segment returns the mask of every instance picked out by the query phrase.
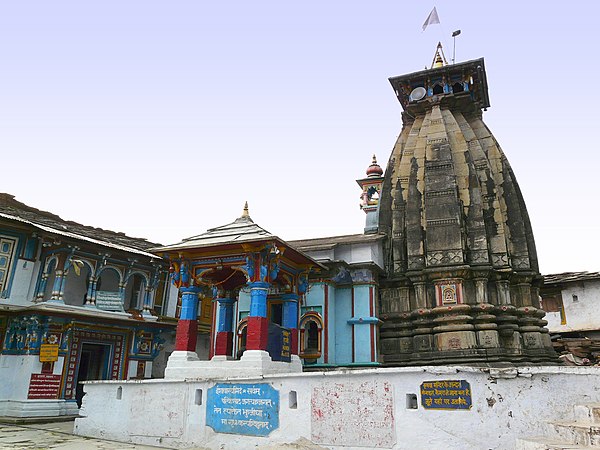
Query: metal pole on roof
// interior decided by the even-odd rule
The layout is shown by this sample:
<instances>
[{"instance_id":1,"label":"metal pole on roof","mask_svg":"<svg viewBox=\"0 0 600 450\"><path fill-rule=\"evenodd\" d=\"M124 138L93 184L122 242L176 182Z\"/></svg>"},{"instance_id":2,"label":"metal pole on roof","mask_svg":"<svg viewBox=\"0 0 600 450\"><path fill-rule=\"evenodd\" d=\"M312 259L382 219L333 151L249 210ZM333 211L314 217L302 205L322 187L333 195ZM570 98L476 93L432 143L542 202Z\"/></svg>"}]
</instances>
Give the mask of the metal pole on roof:
<instances>
[{"instance_id":1,"label":"metal pole on roof","mask_svg":"<svg viewBox=\"0 0 600 450\"><path fill-rule=\"evenodd\" d=\"M456 36L460 35L461 34L461 30L457 30L452 33L453 41L453 53L452 62L454 65L455 61L455 54L456 44L455 46L456 40Z\"/></svg>"}]
</instances>

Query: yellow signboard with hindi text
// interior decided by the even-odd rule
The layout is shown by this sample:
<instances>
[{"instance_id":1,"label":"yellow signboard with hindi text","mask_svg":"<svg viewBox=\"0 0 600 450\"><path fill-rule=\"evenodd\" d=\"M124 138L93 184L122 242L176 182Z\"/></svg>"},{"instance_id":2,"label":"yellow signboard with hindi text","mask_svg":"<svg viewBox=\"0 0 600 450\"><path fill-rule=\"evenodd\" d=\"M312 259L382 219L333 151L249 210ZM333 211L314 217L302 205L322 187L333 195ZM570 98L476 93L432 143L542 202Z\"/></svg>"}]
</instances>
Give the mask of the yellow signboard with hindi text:
<instances>
[{"instance_id":1,"label":"yellow signboard with hindi text","mask_svg":"<svg viewBox=\"0 0 600 450\"><path fill-rule=\"evenodd\" d=\"M40 349L39 358L40 362L56 362L58 359L58 344L41 344Z\"/></svg>"}]
</instances>

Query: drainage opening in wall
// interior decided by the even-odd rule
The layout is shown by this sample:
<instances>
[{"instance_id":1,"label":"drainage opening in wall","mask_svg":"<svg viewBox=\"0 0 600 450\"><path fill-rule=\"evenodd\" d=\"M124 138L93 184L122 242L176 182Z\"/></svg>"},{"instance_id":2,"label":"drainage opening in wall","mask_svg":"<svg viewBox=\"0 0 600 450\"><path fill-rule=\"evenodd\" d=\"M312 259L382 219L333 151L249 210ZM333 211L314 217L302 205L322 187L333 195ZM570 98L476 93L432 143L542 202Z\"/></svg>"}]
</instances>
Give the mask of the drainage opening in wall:
<instances>
[{"instance_id":1,"label":"drainage opening in wall","mask_svg":"<svg viewBox=\"0 0 600 450\"><path fill-rule=\"evenodd\" d=\"M297 409L297 392L292 390L292 391L289 392L289 408L292 409Z\"/></svg>"},{"instance_id":2,"label":"drainage opening in wall","mask_svg":"<svg viewBox=\"0 0 600 450\"><path fill-rule=\"evenodd\" d=\"M122 390L123 390L121 386L119 386L117 390L116 397L117 400L121 400L122 398Z\"/></svg>"},{"instance_id":3,"label":"drainage opening in wall","mask_svg":"<svg viewBox=\"0 0 600 450\"><path fill-rule=\"evenodd\" d=\"M415 394L406 394L406 409L418 409L417 395Z\"/></svg>"},{"instance_id":4,"label":"drainage opening in wall","mask_svg":"<svg viewBox=\"0 0 600 450\"><path fill-rule=\"evenodd\" d=\"M196 389L195 392L195 399L194 401L195 405L202 405L202 396L203 392L202 389Z\"/></svg>"}]
</instances>

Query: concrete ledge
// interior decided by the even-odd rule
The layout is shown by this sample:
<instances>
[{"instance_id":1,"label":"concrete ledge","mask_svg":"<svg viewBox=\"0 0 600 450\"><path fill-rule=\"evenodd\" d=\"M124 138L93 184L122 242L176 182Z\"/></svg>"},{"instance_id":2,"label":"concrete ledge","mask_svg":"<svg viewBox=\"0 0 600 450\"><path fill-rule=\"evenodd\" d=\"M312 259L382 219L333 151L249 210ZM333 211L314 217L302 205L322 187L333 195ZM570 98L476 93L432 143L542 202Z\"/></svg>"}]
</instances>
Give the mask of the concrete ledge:
<instances>
[{"instance_id":1,"label":"concrete ledge","mask_svg":"<svg viewBox=\"0 0 600 450\"><path fill-rule=\"evenodd\" d=\"M214 379L256 377L264 375L289 374L297 374L302 373L302 364L298 356L292 355L291 363L272 361L267 351L253 350L246 350L240 360L230 360L221 356L215 356L211 361L200 361L195 353L177 351L173 352L169 358L165 372L165 379L172 380L197 379Z\"/></svg>"},{"instance_id":2,"label":"concrete ledge","mask_svg":"<svg viewBox=\"0 0 600 450\"><path fill-rule=\"evenodd\" d=\"M63 416L35 417L16 417L0 416L0 423L5 424L42 424L47 423L64 422L73 421L81 416L77 415L72 415L68 416L67 415Z\"/></svg>"},{"instance_id":3,"label":"concrete ledge","mask_svg":"<svg viewBox=\"0 0 600 450\"><path fill-rule=\"evenodd\" d=\"M51 400L0 400L0 417L31 418L42 417L42 418L67 416L72 417L77 417L80 412L75 401L69 401L61 399Z\"/></svg>"}]
</instances>

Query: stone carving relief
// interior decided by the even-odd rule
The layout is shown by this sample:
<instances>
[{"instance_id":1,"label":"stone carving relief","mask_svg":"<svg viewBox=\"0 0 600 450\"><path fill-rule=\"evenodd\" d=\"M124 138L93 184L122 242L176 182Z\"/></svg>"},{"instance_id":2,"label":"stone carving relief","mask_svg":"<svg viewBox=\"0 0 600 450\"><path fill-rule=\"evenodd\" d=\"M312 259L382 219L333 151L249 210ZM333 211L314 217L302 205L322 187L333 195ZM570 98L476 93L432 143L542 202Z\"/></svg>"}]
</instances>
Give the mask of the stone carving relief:
<instances>
[{"instance_id":1,"label":"stone carving relief","mask_svg":"<svg viewBox=\"0 0 600 450\"><path fill-rule=\"evenodd\" d=\"M427 255L427 266L435 266L451 264L458 264L463 262L463 253L461 249L457 249L459 250L454 250L429 252Z\"/></svg>"}]
</instances>

